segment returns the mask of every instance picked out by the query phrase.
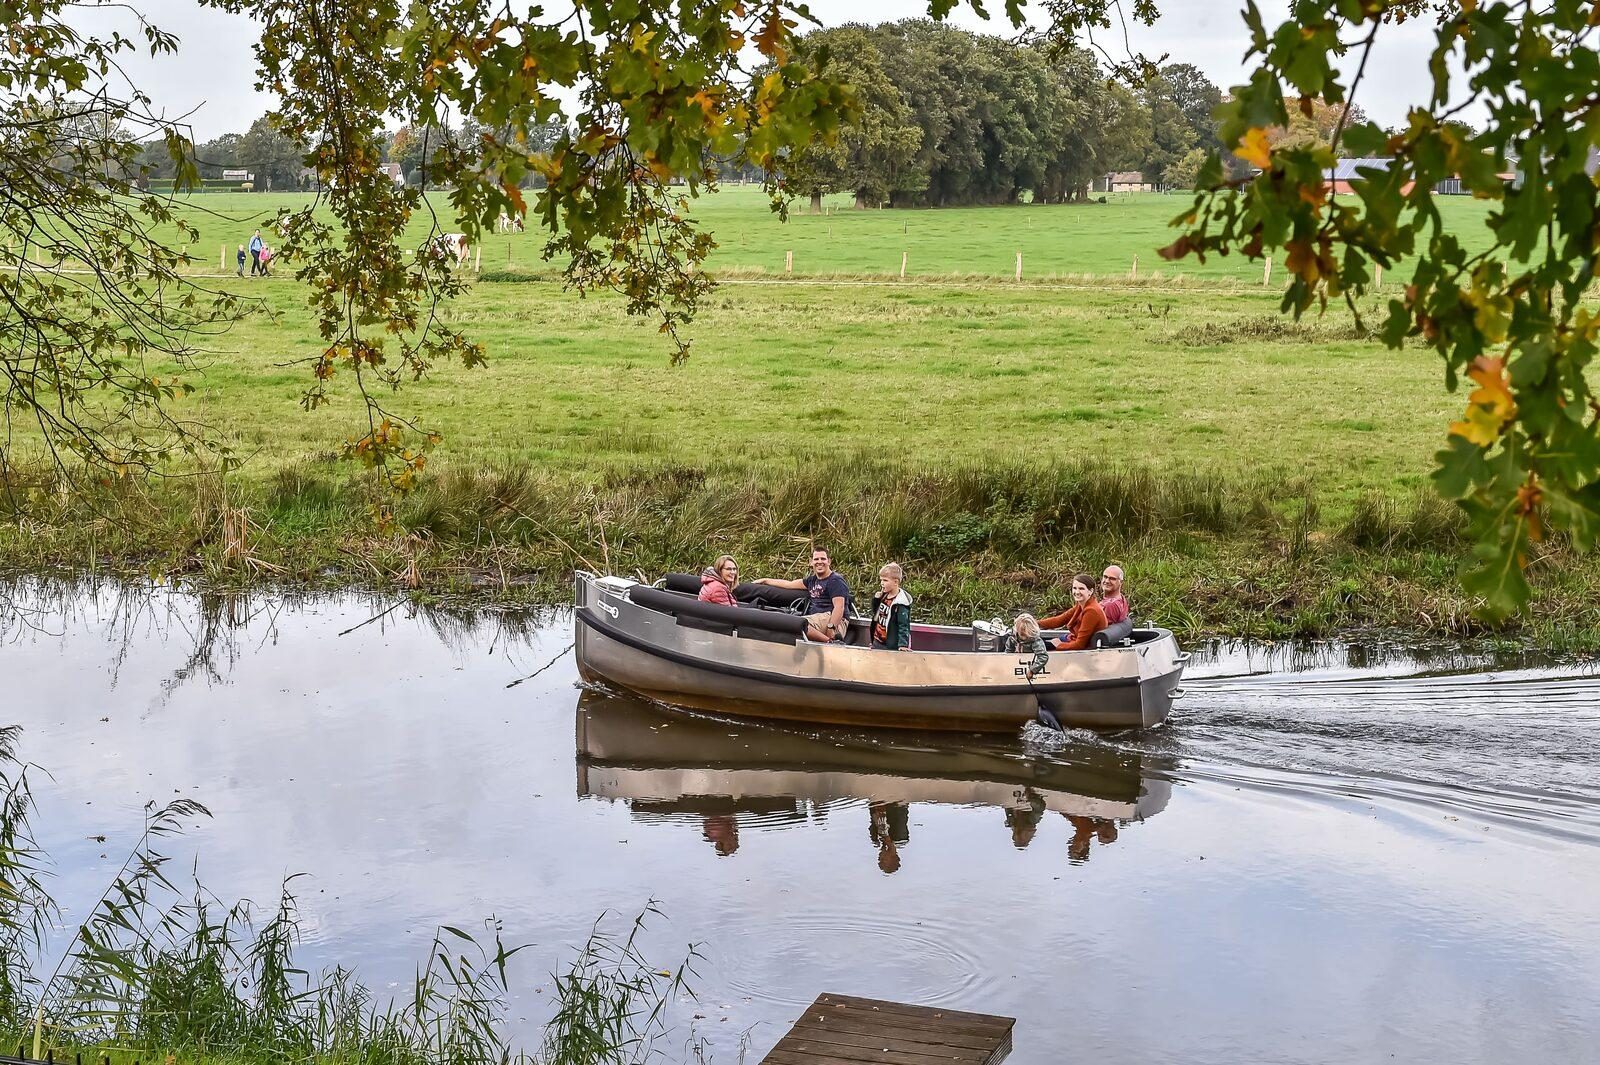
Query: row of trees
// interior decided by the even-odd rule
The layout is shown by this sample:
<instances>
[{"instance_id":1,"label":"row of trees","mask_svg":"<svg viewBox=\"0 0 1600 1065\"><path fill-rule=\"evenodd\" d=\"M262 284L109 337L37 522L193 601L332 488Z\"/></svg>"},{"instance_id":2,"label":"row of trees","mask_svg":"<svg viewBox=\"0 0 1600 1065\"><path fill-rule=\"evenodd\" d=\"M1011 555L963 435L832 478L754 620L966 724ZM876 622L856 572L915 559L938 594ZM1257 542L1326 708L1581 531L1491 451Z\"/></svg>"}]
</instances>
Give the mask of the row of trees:
<instances>
[{"instance_id":1,"label":"row of trees","mask_svg":"<svg viewBox=\"0 0 1600 1065\"><path fill-rule=\"evenodd\" d=\"M840 139L787 159L783 171L789 190L819 203L825 192L853 192L859 206L944 206L1012 202L1025 194L1051 202L1085 197L1094 179L1110 171L1140 171L1150 183L1191 189L1207 155L1221 148L1213 113L1223 99L1219 88L1191 63L1166 64L1134 91L1109 76L1090 53L1082 49L1052 50L917 19L875 26L853 25L814 31L802 43L813 59L825 59L832 75L852 85L863 107L858 120ZM258 189L291 189L301 184L306 151L263 115L242 133L230 133L196 145L195 158L202 178L220 179L225 170L249 170ZM487 130L470 120L460 125L401 126L387 137L383 160L399 164L408 184L422 183L429 155L479 144ZM1345 109L1318 101L1312 114L1295 113L1289 125L1272 131L1273 143L1327 142ZM139 161L152 179L171 179L174 167L163 142L152 142ZM565 130L557 120L524 131L531 151L548 153ZM722 177L760 177L746 161L736 155L713 161ZM1228 154L1235 170L1246 164ZM1348 120L1364 121L1357 107Z\"/></svg>"},{"instance_id":2,"label":"row of trees","mask_svg":"<svg viewBox=\"0 0 1600 1065\"><path fill-rule=\"evenodd\" d=\"M1041 47L916 19L874 26L853 25L817 30L804 38L801 46L835 78L852 85L862 106L861 118L834 143L815 145L785 161L784 174L788 189L817 203L825 192L854 192L858 205L941 206L1014 202L1025 193L1051 202L1087 196L1094 179L1110 171L1140 170L1150 182L1190 188L1207 154L1221 147L1212 113L1222 99L1221 91L1190 63L1164 65L1135 92L1111 79L1088 50Z\"/></svg>"},{"instance_id":3,"label":"row of trees","mask_svg":"<svg viewBox=\"0 0 1600 1065\"><path fill-rule=\"evenodd\" d=\"M285 190L299 187L305 165L306 149L284 134L268 115L256 119L244 133L228 133L194 146L192 160L202 180L220 180L225 170L246 170L254 174L255 188ZM173 180L178 166L163 137L145 141L134 160L134 172L126 177L141 183Z\"/></svg>"},{"instance_id":4,"label":"row of trees","mask_svg":"<svg viewBox=\"0 0 1600 1065\"><path fill-rule=\"evenodd\" d=\"M1211 113L1221 100L1221 91L1190 63L1165 65L1135 93L1110 78L1089 52L1077 48L1054 55L1044 49L919 19L871 27L852 25L812 32L803 43L814 58L826 55L832 75L852 85L864 107L858 121L840 140L787 160L783 171L790 190L818 201L824 192L853 191L860 205L953 205L1012 202L1026 192L1043 201L1084 197L1094 178L1113 170L1140 170L1150 182L1190 188L1207 153L1220 147ZM228 133L196 145L194 158L202 179L217 180L228 170L251 171L257 190L300 187L307 150L283 133L269 116L259 117L243 133ZM429 155L478 144L486 129L469 120L461 125L401 126L388 136L382 159L399 164L408 184L422 183ZM151 141L137 160L145 178L170 181L176 169L163 141ZM548 152L565 130L558 120L526 130L527 144L535 152ZM722 177L759 178L758 170L737 154L712 161ZM1328 124L1320 115L1306 129Z\"/></svg>"},{"instance_id":5,"label":"row of trees","mask_svg":"<svg viewBox=\"0 0 1600 1065\"><path fill-rule=\"evenodd\" d=\"M246 170L253 174L256 190L293 190L304 185L306 148L285 135L269 115L256 119L244 133L227 133L194 146L194 161L202 179L219 180L227 170ZM399 164L408 183L421 183L427 158L434 153L480 142L485 128L471 121L460 125L417 126L403 125L387 136L382 159ZM145 144L127 178L163 181L172 180L177 169L164 141L158 138ZM565 129L558 121L534 125L525 135L532 151L548 152ZM535 175L527 175L526 184L531 184Z\"/></svg>"}]
</instances>

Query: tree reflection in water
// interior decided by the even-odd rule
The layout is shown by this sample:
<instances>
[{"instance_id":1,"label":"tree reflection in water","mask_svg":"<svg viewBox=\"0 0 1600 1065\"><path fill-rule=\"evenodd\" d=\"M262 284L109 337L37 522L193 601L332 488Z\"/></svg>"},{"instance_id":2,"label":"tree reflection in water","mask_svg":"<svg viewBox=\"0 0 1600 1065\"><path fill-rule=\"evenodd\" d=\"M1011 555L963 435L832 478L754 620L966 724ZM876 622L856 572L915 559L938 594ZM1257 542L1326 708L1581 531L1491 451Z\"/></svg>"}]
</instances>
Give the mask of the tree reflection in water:
<instances>
[{"instance_id":1,"label":"tree reflection in water","mask_svg":"<svg viewBox=\"0 0 1600 1065\"><path fill-rule=\"evenodd\" d=\"M487 653L511 655L534 644L537 636L564 617L562 609L551 607L492 610L456 604L422 604L397 594L362 591L328 594L290 589L211 590L88 579L21 578L0 583L0 643L39 638L59 638L70 632L92 631L115 651L110 662L112 687L135 644L146 639L165 648L181 648L183 657L160 685L164 699L193 681L215 686L225 685L248 645L259 647L276 642L284 619L334 603L364 613L368 616L337 634L342 637L375 625L382 631L396 622L421 623L442 645L460 653L479 652L487 643Z\"/></svg>"}]
</instances>

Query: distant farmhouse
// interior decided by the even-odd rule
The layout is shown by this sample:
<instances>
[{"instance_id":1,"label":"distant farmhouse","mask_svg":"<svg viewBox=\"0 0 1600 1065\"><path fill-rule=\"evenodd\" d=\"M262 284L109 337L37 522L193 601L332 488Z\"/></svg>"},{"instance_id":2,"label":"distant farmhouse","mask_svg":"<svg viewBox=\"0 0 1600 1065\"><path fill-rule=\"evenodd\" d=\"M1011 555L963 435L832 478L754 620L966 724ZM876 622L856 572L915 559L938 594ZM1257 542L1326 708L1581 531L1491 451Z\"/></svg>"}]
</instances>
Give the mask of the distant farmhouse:
<instances>
[{"instance_id":1,"label":"distant farmhouse","mask_svg":"<svg viewBox=\"0 0 1600 1065\"><path fill-rule=\"evenodd\" d=\"M1141 171L1126 171L1122 172L1110 172L1095 180L1093 192L1144 192L1159 191L1155 183L1147 181Z\"/></svg>"},{"instance_id":2,"label":"distant farmhouse","mask_svg":"<svg viewBox=\"0 0 1600 1065\"><path fill-rule=\"evenodd\" d=\"M1325 181L1329 191L1335 194L1348 194L1354 192L1353 183L1367 177L1361 171L1387 171L1393 160L1385 157L1360 157L1337 160L1333 168L1324 172ZM1445 195L1460 195L1464 193L1459 176L1452 176L1434 184L1434 193ZM1498 175L1503 181L1519 180L1519 174L1508 172ZM1401 188L1401 194L1409 194L1415 182L1406 182Z\"/></svg>"}]
</instances>

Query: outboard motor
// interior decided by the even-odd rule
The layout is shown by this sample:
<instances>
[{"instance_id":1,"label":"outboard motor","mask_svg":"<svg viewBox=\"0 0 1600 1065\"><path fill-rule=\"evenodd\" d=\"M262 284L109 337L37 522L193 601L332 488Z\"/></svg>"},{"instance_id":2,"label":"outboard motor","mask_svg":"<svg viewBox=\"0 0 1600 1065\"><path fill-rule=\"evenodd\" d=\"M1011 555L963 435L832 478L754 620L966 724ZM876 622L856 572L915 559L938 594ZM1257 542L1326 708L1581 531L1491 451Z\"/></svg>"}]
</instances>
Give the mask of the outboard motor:
<instances>
[{"instance_id":1,"label":"outboard motor","mask_svg":"<svg viewBox=\"0 0 1600 1065\"><path fill-rule=\"evenodd\" d=\"M977 652L1002 652L1008 631L997 618L991 621L976 620L972 623L973 641L973 650Z\"/></svg>"}]
</instances>

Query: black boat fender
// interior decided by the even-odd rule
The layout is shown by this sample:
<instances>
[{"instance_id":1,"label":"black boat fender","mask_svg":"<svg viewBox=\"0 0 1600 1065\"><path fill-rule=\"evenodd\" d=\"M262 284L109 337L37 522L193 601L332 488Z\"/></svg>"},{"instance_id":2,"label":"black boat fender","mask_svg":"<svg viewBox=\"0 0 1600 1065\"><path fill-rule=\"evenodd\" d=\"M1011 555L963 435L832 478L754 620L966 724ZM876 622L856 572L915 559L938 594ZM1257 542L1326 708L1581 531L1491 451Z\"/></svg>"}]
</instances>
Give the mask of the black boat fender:
<instances>
[{"instance_id":1,"label":"black boat fender","mask_svg":"<svg viewBox=\"0 0 1600 1065\"><path fill-rule=\"evenodd\" d=\"M646 587L641 585L630 589L629 595L633 602L649 609L676 616L685 615L737 628L756 628L797 635L803 634L807 621L801 616L749 607L732 607L686 598L686 593Z\"/></svg>"}]
</instances>

